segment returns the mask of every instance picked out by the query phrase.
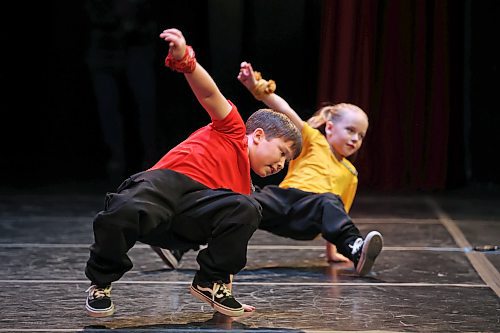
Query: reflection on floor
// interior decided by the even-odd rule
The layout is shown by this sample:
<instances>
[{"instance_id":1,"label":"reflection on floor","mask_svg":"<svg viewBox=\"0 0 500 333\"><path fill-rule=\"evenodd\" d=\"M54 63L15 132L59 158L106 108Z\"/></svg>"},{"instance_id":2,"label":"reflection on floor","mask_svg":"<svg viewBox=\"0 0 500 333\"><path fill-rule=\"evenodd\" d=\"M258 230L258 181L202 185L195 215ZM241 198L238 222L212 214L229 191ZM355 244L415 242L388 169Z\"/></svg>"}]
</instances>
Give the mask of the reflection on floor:
<instances>
[{"instance_id":1,"label":"reflection on floor","mask_svg":"<svg viewBox=\"0 0 500 333\"><path fill-rule=\"evenodd\" d=\"M84 305L88 284L83 271L92 239L92 217L102 206L103 194L77 194L5 193L0 196L0 297L1 319L0 332L99 332L111 330L129 332L165 331L198 332L237 330L266 332L339 332L343 331L374 332L500 332L500 251L494 248L484 252L474 251L474 246L497 245L500 239L500 207L498 197L454 195L359 195L351 212L362 234L378 229L384 236L385 246L370 275L362 278L355 275L351 264L328 264L325 260L323 239L305 242L280 238L261 231L256 232L249 245L247 267L235 278L234 291L239 300L257 307L256 311L235 319L215 313L210 307L190 296L188 288L197 267L195 252L189 252L183 257L179 270L169 270L146 244L137 244L130 252L135 267L113 286L113 299L117 308L115 315L105 319L90 318L85 314Z\"/></svg>"}]
</instances>

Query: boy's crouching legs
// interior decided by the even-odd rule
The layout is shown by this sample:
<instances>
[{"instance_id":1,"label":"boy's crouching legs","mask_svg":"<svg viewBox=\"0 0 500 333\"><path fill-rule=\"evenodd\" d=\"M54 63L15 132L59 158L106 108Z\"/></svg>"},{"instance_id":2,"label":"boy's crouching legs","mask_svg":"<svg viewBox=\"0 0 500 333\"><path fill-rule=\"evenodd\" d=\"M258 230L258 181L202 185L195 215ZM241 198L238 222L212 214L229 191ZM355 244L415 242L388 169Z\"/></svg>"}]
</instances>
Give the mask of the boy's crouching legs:
<instances>
[{"instance_id":1,"label":"boy's crouching legs","mask_svg":"<svg viewBox=\"0 0 500 333\"><path fill-rule=\"evenodd\" d=\"M206 248L200 251L197 258L200 268L196 275L190 288L191 294L197 298L208 303L217 311L229 316L241 316L244 312L242 304L235 299L229 287L231 273L236 274L246 265L247 249L248 241L256 230L261 218L261 207L254 199L247 196L235 194L229 198L225 198L221 200L231 199L225 205L221 206L221 210L217 217L212 223L212 236Z\"/></svg>"}]
</instances>

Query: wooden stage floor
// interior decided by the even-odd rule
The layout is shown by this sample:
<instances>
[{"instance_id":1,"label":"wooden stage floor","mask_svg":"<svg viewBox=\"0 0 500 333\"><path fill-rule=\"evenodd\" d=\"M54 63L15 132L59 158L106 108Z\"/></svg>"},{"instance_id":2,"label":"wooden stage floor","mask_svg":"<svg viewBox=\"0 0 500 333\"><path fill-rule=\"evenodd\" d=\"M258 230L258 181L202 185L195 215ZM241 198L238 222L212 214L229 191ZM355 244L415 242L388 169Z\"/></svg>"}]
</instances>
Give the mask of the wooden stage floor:
<instances>
[{"instance_id":1,"label":"wooden stage floor","mask_svg":"<svg viewBox=\"0 0 500 333\"><path fill-rule=\"evenodd\" d=\"M235 278L234 293L240 301L258 307L254 313L234 319L213 312L212 308L192 297L188 289L197 267L194 251L185 255L178 270L169 270L149 247L139 242L130 252L135 267L113 286L113 297L116 307L116 315L103 319L89 318L85 312L85 291L89 284L83 272L92 240L92 218L102 207L105 191L80 191L77 186L68 190L4 191L0 194L0 332L104 332L112 330L120 332L222 332L226 331L263 332L500 332L500 251L477 252L473 247L487 245L500 245L500 197L496 195L460 193L417 195L359 194L350 213L363 234L373 230L379 230L384 236L385 246L370 275L363 278L356 276L349 264L328 264L324 259L324 240L295 241L274 236L262 231L256 232L249 245L248 266Z\"/></svg>"}]
</instances>

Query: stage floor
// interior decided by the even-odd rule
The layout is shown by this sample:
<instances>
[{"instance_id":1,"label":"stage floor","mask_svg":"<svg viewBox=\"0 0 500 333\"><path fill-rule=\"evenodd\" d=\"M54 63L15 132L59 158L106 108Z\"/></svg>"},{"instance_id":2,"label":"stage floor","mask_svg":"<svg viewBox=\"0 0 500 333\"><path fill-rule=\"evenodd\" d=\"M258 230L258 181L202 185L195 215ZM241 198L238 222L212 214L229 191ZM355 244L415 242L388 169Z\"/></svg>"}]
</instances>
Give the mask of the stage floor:
<instances>
[{"instance_id":1,"label":"stage floor","mask_svg":"<svg viewBox=\"0 0 500 333\"><path fill-rule=\"evenodd\" d=\"M0 198L0 332L104 332L112 329L121 332L221 332L230 330L253 332L500 332L500 250L483 252L473 250L475 246L500 245L500 196L459 193L420 195L359 194L350 213L364 236L371 230L378 230L384 235L385 246L370 275L362 278L355 275L350 264L328 264L324 259L324 240L295 241L274 236L262 231L256 231L249 245L247 267L235 278L234 293L240 301L256 306L256 311L234 319L215 313L212 308L191 296L188 289L197 267L194 251L185 255L178 270L169 270L147 245L139 243L129 252L135 266L121 280L113 284L113 300L116 306L116 315L103 319L89 318L85 312L86 290L89 284L84 274L84 267L89 254L88 249L93 240L92 218L103 205L105 192L73 189L2 192Z\"/></svg>"}]
</instances>

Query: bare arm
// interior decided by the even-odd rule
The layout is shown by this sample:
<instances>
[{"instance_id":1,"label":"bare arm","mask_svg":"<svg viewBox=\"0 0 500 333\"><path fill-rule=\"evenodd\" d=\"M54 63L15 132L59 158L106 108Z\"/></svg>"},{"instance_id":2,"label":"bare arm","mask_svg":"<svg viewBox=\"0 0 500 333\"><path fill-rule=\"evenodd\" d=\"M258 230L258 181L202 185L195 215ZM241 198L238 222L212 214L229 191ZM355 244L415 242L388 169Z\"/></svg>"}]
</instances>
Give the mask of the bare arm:
<instances>
[{"instance_id":1,"label":"bare arm","mask_svg":"<svg viewBox=\"0 0 500 333\"><path fill-rule=\"evenodd\" d=\"M299 130L302 130L303 125L304 121L300 117L290 106L284 99L275 93L266 94L261 101L270 108L274 110L282 113L289 117ZM255 87L257 82L255 78L253 69L250 63L244 62L241 65L239 74L238 79L251 93Z\"/></svg>"},{"instance_id":2,"label":"bare arm","mask_svg":"<svg viewBox=\"0 0 500 333\"><path fill-rule=\"evenodd\" d=\"M327 261L330 262L349 262L350 260L346 257L338 252L337 253L337 249L335 245L327 241L326 244L326 251Z\"/></svg>"},{"instance_id":3,"label":"bare arm","mask_svg":"<svg viewBox=\"0 0 500 333\"><path fill-rule=\"evenodd\" d=\"M224 119L231 110L231 106L227 100L222 94L213 80L206 70L198 63L192 73L184 73L186 79L197 99L202 106L209 114L212 119ZM160 37L169 43L169 52L172 53L173 57L178 60L182 59L186 51L186 41L180 30L174 29L166 29L160 35Z\"/></svg>"}]
</instances>

